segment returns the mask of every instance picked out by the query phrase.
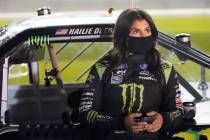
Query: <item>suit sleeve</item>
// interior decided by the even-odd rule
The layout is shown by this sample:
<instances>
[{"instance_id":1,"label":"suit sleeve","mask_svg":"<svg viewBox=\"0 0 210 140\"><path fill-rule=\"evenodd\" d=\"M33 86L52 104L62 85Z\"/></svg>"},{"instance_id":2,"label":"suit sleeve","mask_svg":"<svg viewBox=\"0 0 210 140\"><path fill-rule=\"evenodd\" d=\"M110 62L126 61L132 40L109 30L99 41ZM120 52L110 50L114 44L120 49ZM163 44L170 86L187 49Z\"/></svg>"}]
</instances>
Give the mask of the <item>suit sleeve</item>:
<instances>
[{"instance_id":1,"label":"suit sleeve","mask_svg":"<svg viewBox=\"0 0 210 140\"><path fill-rule=\"evenodd\" d=\"M82 123L86 126L96 129L111 130L119 129L123 129L124 127L124 121L123 116L119 116L115 117L116 116L110 116L103 114L102 113L102 101L103 95L102 97L103 91L103 83L95 66L94 66L91 71L86 82L86 87L83 92L80 103L79 110L81 122Z\"/></svg>"},{"instance_id":2,"label":"suit sleeve","mask_svg":"<svg viewBox=\"0 0 210 140\"><path fill-rule=\"evenodd\" d=\"M163 91L162 102L160 109L160 110L162 113L164 120L162 130L166 130L166 131L170 130L174 130L180 127L180 126L182 122L183 114L183 110L181 98L181 93L179 87L179 85L176 72L175 73L174 67L172 67L170 75L165 88L161 91Z\"/></svg>"}]
</instances>

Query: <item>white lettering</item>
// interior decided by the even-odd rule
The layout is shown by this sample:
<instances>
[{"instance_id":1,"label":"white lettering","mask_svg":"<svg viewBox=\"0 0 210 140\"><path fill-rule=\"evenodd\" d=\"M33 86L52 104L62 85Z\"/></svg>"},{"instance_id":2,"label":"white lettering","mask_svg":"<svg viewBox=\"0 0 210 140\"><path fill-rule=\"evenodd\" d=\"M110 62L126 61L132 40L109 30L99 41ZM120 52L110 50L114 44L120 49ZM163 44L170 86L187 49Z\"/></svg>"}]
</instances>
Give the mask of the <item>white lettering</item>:
<instances>
[{"instance_id":1,"label":"white lettering","mask_svg":"<svg viewBox=\"0 0 210 140\"><path fill-rule=\"evenodd\" d=\"M81 101L87 100L91 100L92 102L93 98L87 97L84 98L81 98Z\"/></svg>"},{"instance_id":2,"label":"white lettering","mask_svg":"<svg viewBox=\"0 0 210 140\"><path fill-rule=\"evenodd\" d=\"M145 77L139 76L139 79L149 80L156 81L158 80L152 77Z\"/></svg>"},{"instance_id":3,"label":"white lettering","mask_svg":"<svg viewBox=\"0 0 210 140\"><path fill-rule=\"evenodd\" d=\"M76 29L70 29L69 32L69 34L74 34L74 30Z\"/></svg>"},{"instance_id":4,"label":"white lettering","mask_svg":"<svg viewBox=\"0 0 210 140\"><path fill-rule=\"evenodd\" d=\"M95 28L94 33L95 34L101 34L101 29L99 28Z\"/></svg>"},{"instance_id":5,"label":"white lettering","mask_svg":"<svg viewBox=\"0 0 210 140\"><path fill-rule=\"evenodd\" d=\"M93 96L94 93L90 92L85 92L84 95L89 96Z\"/></svg>"},{"instance_id":6,"label":"white lettering","mask_svg":"<svg viewBox=\"0 0 210 140\"><path fill-rule=\"evenodd\" d=\"M140 71L139 74L142 75L148 76L152 76L149 71Z\"/></svg>"},{"instance_id":7,"label":"white lettering","mask_svg":"<svg viewBox=\"0 0 210 140\"><path fill-rule=\"evenodd\" d=\"M91 105L87 105L85 106L86 105L79 107L79 111L81 111L88 108L89 109L93 106Z\"/></svg>"},{"instance_id":8,"label":"white lettering","mask_svg":"<svg viewBox=\"0 0 210 140\"><path fill-rule=\"evenodd\" d=\"M78 34L86 35L93 34L93 28L74 28L69 30L69 35L80 35Z\"/></svg>"},{"instance_id":9,"label":"white lettering","mask_svg":"<svg viewBox=\"0 0 210 140\"><path fill-rule=\"evenodd\" d=\"M80 106L81 104L81 106L86 105L92 105L92 102L88 101L89 102L81 102Z\"/></svg>"},{"instance_id":10,"label":"white lettering","mask_svg":"<svg viewBox=\"0 0 210 140\"><path fill-rule=\"evenodd\" d=\"M79 34L80 30L77 28L73 34Z\"/></svg>"}]
</instances>

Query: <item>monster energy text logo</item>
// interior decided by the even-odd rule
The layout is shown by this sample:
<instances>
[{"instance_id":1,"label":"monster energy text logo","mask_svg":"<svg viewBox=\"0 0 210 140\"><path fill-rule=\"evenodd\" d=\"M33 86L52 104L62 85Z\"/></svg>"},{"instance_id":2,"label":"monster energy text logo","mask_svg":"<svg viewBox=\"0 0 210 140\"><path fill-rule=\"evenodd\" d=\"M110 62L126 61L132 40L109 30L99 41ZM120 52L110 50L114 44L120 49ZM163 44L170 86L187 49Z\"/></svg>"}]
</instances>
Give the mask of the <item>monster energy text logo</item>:
<instances>
[{"instance_id":1,"label":"monster energy text logo","mask_svg":"<svg viewBox=\"0 0 210 140\"><path fill-rule=\"evenodd\" d=\"M136 101L137 88L139 89L140 93L140 98L139 109L138 107L137 112L139 112L142 106L143 100L143 96L144 86L141 84L137 85L136 83L133 83L129 84L123 84L119 86L122 87L122 96L123 102L122 111L125 112L126 110L126 105L127 95L129 96L130 95L130 101L128 109L128 112L132 112L132 109L134 105L135 99ZM130 94L128 94L127 94L128 90L130 90Z\"/></svg>"},{"instance_id":2,"label":"monster energy text logo","mask_svg":"<svg viewBox=\"0 0 210 140\"><path fill-rule=\"evenodd\" d=\"M49 35L45 35L41 36L32 36L28 38L28 44L31 45L40 45L49 44Z\"/></svg>"},{"instance_id":3,"label":"monster energy text logo","mask_svg":"<svg viewBox=\"0 0 210 140\"><path fill-rule=\"evenodd\" d=\"M194 131L190 129L184 132L180 132L174 135L173 136L173 137L177 137L182 138L185 140L199 140L199 136L200 137L199 135L205 136L207 137L207 140L210 140L210 128L208 128L203 130L202 130L198 132L199 131Z\"/></svg>"}]
</instances>

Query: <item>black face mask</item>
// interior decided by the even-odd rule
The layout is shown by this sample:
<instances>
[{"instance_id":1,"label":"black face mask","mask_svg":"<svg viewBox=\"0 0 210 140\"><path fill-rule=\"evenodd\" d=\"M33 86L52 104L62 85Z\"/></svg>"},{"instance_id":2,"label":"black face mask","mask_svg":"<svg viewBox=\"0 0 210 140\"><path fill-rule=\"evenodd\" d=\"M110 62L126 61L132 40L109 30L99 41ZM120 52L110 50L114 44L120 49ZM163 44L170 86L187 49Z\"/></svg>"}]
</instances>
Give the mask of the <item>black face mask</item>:
<instances>
[{"instance_id":1,"label":"black face mask","mask_svg":"<svg viewBox=\"0 0 210 140\"><path fill-rule=\"evenodd\" d=\"M152 36L146 37L132 37L130 36L129 35L127 44L126 49L127 51L135 54L144 55L149 51L150 51L153 46L154 42L154 38L153 40Z\"/></svg>"}]
</instances>

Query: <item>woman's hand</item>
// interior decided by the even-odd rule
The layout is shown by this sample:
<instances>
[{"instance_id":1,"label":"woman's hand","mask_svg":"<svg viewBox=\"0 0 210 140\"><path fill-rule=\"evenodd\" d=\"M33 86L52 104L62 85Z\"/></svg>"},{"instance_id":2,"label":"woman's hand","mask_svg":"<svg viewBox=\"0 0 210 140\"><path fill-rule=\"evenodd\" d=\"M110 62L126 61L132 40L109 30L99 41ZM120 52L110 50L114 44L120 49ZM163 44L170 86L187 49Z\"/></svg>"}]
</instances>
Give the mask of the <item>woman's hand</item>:
<instances>
[{"instance_id":1,"label":"woman's hand","mask_svg":"<svg viewBox=\"0 0 210 140\"><path fill-rule=\"evenodd\" d=\"M147 112L147 116L151 116L154 117L154 120L152 124L146 124L145 126L145 130L149 132L157 132L162 127L163 123L163 118L161 114L157 112L153 111L148 113Z\"/></svg>"},{"instance_id":2,"label":"woman's hand","mask_svg":"<svg viewBox=\"0 0 210 140\"><path fill-rule=\"evenodd\" d=\"M139 117L143 114L139 113L130 113L132 114L128 114L125 118L124 120L125 126L127 130L132 132L134 133L138 133L145 130L145 126L148 124L145 122L140 122L138 123L134 122L134 117Z\"/></svg>"}]
</instances>

